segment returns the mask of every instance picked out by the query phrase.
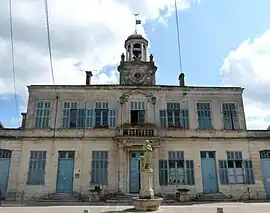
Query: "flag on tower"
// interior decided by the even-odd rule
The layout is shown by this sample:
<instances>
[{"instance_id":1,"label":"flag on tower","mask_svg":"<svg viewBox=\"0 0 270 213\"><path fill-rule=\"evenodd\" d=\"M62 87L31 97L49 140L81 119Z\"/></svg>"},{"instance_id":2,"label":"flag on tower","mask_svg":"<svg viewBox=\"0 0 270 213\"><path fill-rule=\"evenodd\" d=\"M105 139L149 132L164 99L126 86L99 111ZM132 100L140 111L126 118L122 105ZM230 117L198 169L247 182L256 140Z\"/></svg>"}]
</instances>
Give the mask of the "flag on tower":
<instances>
[{"instance_id":1,"label":"flag on tower","mask_svg":"<svg viewBox=\"0 0 270 213\"><path fill-rule=\"evenodd\" d=\"M136 25L137 25L141 24L141 20L136 20Z\"/></svg>"}]
</instances>

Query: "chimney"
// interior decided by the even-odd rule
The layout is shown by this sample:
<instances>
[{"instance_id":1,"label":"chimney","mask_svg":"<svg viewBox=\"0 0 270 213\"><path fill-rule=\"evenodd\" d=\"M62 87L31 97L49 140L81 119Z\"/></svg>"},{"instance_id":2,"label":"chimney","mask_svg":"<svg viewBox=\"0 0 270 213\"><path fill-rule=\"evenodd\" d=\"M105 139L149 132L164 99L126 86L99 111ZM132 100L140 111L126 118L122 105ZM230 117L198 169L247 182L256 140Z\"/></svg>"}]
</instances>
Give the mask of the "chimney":
<instances>
[{"instance_id":1,"label":"chimney","mask_svg":"<svg viewBox=\"0 0 270 213\"><path fill-rule=\"evenodd\" d=\"M179 85L180 87L184 87L185 85L185 77L184 73L181 73L179 76L178 81L179 79Z\"/></svg>"},{"instance_id":2,"label":"chimney","mask_svg":"<svg viewBox=\"0 0 270 213\"><path fill-rule=\"evenodd\" d=\"M86 85L91 85L91 77L93 76L91 71L86 71Z\"/></svg>"},{"instance_id":3,"label":"chimney","mask_svg":"<svg viewBox=\"0 0 270 213\"><path fill-rule=\"evenodd\" d=\"M22 117L22 119L21 128L24 129L25 128L26 118L26 113L21 113Z\"/></svg>"}]
</instances>

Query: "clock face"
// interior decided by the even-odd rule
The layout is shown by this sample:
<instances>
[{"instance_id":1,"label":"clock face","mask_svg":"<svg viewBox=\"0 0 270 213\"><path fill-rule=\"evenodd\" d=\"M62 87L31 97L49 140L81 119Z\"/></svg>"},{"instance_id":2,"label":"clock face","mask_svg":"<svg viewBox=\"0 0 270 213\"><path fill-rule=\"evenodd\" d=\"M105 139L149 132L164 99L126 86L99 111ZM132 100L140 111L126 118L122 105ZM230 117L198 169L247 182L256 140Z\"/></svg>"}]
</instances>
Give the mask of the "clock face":
<instances>
[{"instance_id":1,"label":"clock face","mask_svg":"<svg viewBox=\"0 0 270 213\"><path fill-rule=\"evenodd\" d=\"M130 78L131 79L133 83L138 84L142 84L145 78L145 74L144 70L140 69L134 69L136 70L132 70Z\"/></svg>"}]
</instances>

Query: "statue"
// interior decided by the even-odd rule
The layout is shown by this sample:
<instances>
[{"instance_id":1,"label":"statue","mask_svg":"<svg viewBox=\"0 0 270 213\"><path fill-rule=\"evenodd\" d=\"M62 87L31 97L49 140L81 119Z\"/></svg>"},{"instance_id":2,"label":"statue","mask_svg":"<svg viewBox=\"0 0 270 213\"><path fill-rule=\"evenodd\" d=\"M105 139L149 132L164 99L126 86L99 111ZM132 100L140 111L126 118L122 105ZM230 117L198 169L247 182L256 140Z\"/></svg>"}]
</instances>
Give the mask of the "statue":
<instances>
[{"instance_id":1,"label":"statue","mask_svg":"<svg viewBox=\"0 0 270 213\"><path fill-rule=\"evenodd\" d=\"M152 168L152 153L153 149L150 141L148 140L146 140L145 144L143 146L143 152L144 152L140 159L141 165L141 169L142 173L144 171L150 171L154 170Z\"/></svg>"}]
</instances>

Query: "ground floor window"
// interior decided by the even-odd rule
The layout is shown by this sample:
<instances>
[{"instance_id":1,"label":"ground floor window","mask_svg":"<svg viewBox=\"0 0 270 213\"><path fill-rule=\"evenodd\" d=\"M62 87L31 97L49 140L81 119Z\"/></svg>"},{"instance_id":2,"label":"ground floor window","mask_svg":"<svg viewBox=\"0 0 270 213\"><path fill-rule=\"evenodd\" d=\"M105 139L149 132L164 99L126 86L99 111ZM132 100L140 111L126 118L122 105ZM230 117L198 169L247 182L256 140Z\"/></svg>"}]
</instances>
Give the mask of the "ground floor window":
<instances>
[{"instance_id":1,"label":"ground floor window","mask_svg":"<svg viewBox=\"0 0 270 213\"><path fill-rule=\"evenodd\" d=\"M102 185L108 185L108 151L92 151L92 159L91 178L91 184Z\"/></svg>"},{"instance_id":2,"label":"ground floor window","mask_svg":"<svg viewBox=\"0 0 270 213\"><path fill-rule=\"evenodd\" d=\"M253 184L255 183L254 178L253 169L251 160L243 160L242 157L242 152L227 152L227 160L219 160L219 162L220 178L221 184Z\"/></svg>"},{"instance_id":3,"label":"ground floor window","mask_svg":"<svg viewBox=\"0 0 270 213\"><path fill-rule=\"evenodd\" d=\"M184 185L191 185L195 184L194 171L194 164L193 160L184 160L184 152L182 151L170 151L168 160L160 160L159 163L159 167L160 185L179 185L177 184Z\"/></svg>"}]
</instances>

